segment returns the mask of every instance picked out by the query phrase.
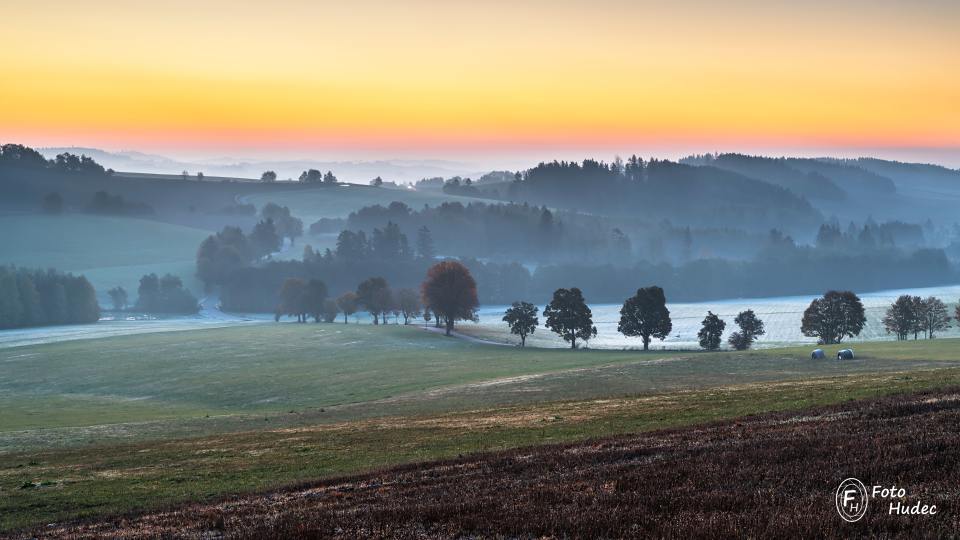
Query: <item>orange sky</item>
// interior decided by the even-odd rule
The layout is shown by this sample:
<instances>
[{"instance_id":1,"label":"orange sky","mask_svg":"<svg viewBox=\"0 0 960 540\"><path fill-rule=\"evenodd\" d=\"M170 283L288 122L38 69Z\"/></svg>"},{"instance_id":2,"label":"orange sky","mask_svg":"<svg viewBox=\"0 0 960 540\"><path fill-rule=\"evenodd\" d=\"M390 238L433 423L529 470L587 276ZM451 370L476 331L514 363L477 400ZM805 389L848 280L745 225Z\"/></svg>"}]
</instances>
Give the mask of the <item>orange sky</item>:
<instances>
[{"instance_id":1,"label":"orange sky","mask_svg":"<svg viewBox=\"0 0 960 540\"><path fill-rule=\"evenodd\" d=\"M635 1L408 1L352 0L348 2L277 0L272 2L97 0L78 2L35 0L3 5L0 140L40 145L79 145L121 149L229 149L418 151L424 153L463 149L702 147L706 150L749 147L960 147L960 3L946 0L822 2L755 1L646 3Z\"/></svg>"}]
</instances>

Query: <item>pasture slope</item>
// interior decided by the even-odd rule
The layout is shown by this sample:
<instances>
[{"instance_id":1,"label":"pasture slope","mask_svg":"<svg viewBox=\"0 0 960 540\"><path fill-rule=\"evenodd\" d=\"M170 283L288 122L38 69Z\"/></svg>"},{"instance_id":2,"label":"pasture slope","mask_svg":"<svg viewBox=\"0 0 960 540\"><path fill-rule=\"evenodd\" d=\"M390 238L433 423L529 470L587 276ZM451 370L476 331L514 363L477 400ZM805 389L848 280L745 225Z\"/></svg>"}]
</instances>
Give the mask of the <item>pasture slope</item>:
<instances>
[{"instance_id":1,"label":"pasture slope","mask_svg":"<svg viewBox=\"0 0 960 540\"><path fill-rule=\"evenodd\" d=\"M446 194L438 190L415 191L410 189L380 188L349 184L344 184L339 186L320 189L289 190L275 193L253 193L240 197L243 202L255 204L258 208L269 202L289 207L293 215L302 219L306 229L313 222L321 218L345 218L352 212L366 206L376 205L387 206L393 201L401 202L413 209L418 210L425 205L437 206L445 202L460 202L465 205L480 202L497 202L478 198L464 197Z\"/></svg>"},{"instance_id":2,"label":"pasture slope","mask_svg":"<svg viewBox=\"0 0 960 540\"><path fill-rule=\"evenodd\" d=\"M38 532L71 538L212 537L250 538L730 538L956 537L960 531L955 506L960 488L960 387L947 390L865 400L789 413L772 413L684 428L471 455L431 463L403 466L361 475L342 477L274 492L122 519L49 527ZM847 523L837 514L834 495L842 479L860 478L868 485L903 488L903 497L870 499L865 515L858 522ZM905 507L936 506L936 513L927 515L890 514L891 503Z\"/></svg>"},{"instance_id":3,"label":"pasture slope","mask_svg":"<svg viewBox=\"0 0 960 540\"><path fill-rule=\"evenodd\" d=\"M528 350L471 343L410 327L289 323L118 337L0 349L0 532L85 518L154 511L176 504L216 501L343 475L476 453L681 427L756 414L836 404L849 400L960 385L960 348L955 340L861 345L855 362L809 361L807 348L765 350L742 353Z\"/></svg>"},{"instance_id":4,"label":"pasture slope","mask_svg":"<svg viewBox=\"0 0 960 540\"><path fill-rule=\"evenodd\" d=\"M56 428L62 445L86 438L93 426L161 422L164 436L180 422L190 422L187 434L197 434L196 419L214 417L201 432L228 431L249 417L308 417L310 421L345 421L385 415L418 415L563 400L593 399L744 384L883 373L960 366L960 355L955 340L867 344L858 347L858 359L852 362L809 362L807 348L711 353L697 352L528 349L479 344L424 331L414 326L284 323L135 335L61 342L0 349L0 408L7 413L0 417L0 450L27 445L35 431L46 445ZM152 423L144 432L157 432ZM124 435L142 428L128 427Z\"/></svg>"},{"instance_id":5,"label":"pasture slope","mask_svg":"<svg viewBox=\"0 0 960 540\"><path fill-rule=\"evenodd\" d=\"M196 249L209 232L201 229L145 219L78 214L48 215L24 214L0 215L0 229L6 233L0 236L0 265L13 265L26 267L51 268L85 275L96 288L101 305L109 305L108 289L122 285L135 300L139 277L148 273L179 275L190 289L198 292L202 290L194 277Z\"/></svg>"}]
</instances>

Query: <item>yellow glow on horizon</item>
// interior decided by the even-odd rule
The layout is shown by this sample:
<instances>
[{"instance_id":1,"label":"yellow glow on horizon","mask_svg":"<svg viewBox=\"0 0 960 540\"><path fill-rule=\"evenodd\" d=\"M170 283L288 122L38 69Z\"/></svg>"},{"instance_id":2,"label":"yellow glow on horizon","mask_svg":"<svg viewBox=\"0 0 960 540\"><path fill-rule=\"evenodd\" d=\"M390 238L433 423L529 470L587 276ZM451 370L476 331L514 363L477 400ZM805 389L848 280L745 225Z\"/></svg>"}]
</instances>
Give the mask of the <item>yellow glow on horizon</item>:
<instances>
[{"instance_id":1,"label":"yellow glow on horizon","mask_svg":"<svg viewBox=\"0 0 960 540\"><path fill-rule=\"evenodd\" d=\"M949 1L806 3L744 1L729 3L683 1L670 7L626 1L447 2L358 0L353 2L184 2L95 1L74 3L40 0L3 7L8 24L0 38L5 55L2 66L0 139L82 144L195 146L455 148L566 144L593 146L693 141L836 145L960 146L960 40L955 36L960 7Z\"/></svg>"}]
</instances>

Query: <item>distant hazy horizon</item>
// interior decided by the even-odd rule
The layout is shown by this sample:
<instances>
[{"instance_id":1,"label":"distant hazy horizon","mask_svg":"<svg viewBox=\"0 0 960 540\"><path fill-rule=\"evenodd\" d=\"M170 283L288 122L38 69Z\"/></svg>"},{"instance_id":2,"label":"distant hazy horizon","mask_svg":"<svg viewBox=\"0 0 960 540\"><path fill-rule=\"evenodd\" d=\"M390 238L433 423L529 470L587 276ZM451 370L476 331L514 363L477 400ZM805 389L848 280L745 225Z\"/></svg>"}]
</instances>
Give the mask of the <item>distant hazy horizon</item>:
<instances>
[{"instance_id":1,"label":"distant hazy horizon","mask_svg":"<svg viewBox=\"0 0 960 540\"><path fill-rule=\"evenodd\" d=\"M143 172L165 172L176 175L185 166L224 168L244 164L251 165L248 176L253 174L256 165L285 163L293 167L310 163L323 164L364 165L364 171L403 183L417 180L416 171L422 170L426 176L476 175L495 170L525 170L540 162L557 160L578 161L589 158L608 162L617 156L625 158L635 153L645 159L653 158L674 160L694 154L715 153L737 153L775 157L815 157L849 158L868 157L906 162L938 165L954 169L960 168L960 148L779 148L641 147L633 150L610 148L606 149L588 148L577 149L563 148L534 151L436 152L411 152L363 150L315 150L261 151L239 148L210 151L168 148L111 148L92 145L73 145L37 146L48 155L63 149L71 149L75 152L93 150L122 155L142 154L144 159L151 157L171 160L167 167L147 167ZM390 178L392 165L409 168L410 176L405 178ZM138 172L136 168L120 166L118 170ZM366 181L364 175L348 181ZM107 160L106 166L114 166Z\"/></svg>"}]
</instances>

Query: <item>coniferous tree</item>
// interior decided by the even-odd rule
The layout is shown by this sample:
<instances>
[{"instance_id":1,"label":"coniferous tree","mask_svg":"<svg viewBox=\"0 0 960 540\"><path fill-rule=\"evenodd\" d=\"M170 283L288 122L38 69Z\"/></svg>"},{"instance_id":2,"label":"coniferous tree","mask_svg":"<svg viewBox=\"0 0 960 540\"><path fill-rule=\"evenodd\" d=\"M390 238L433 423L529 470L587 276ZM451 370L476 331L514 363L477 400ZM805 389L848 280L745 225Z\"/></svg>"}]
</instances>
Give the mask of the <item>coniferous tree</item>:
<instances>
[{"instance_id":1,"label":"coniferous tree","mask_svg":"<svg viewBox=\"0 0 960 540\"><path fill-rule=\"evenodd\" d=\"M421 258L431 260L435 257L435 250L432 235L429 228L424 225L418 230L417 239L417 255Z\"/></svg>"},{"instance_id":2,"label":"coniferous tree","mask_svg":"<svg viewBox=\"0 0 960 540\"><path fill-rule=\"evenodd\" d=\"M93 323L100 319L100 310L93 287L85 277L60 273L53 270L31 270L0 266L0 328L13 328L54 324L78 324Z\"/></svg>"}]
</instances>

